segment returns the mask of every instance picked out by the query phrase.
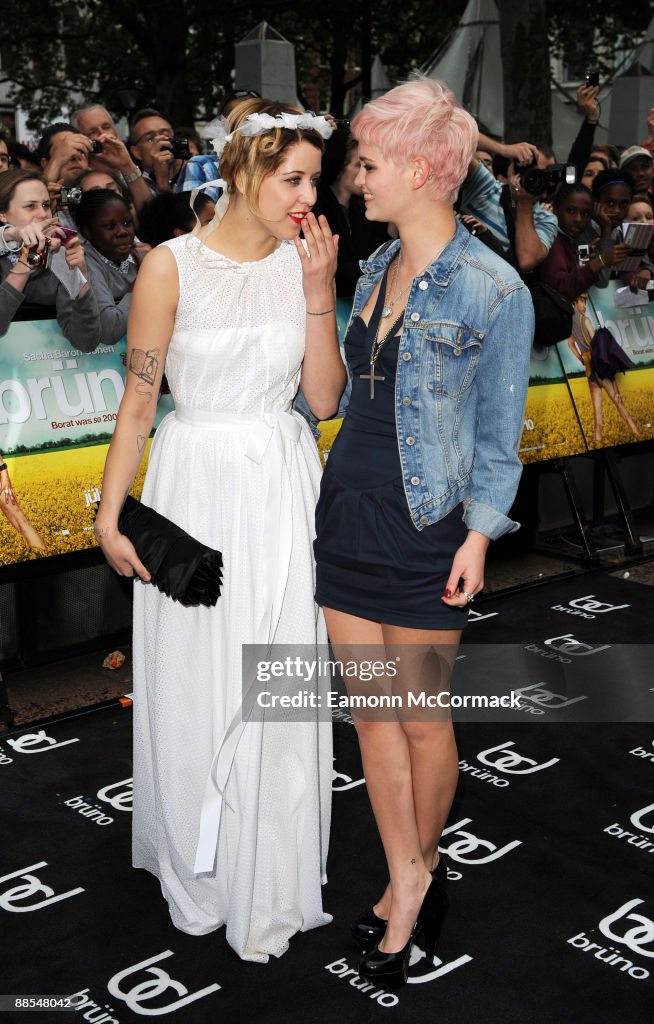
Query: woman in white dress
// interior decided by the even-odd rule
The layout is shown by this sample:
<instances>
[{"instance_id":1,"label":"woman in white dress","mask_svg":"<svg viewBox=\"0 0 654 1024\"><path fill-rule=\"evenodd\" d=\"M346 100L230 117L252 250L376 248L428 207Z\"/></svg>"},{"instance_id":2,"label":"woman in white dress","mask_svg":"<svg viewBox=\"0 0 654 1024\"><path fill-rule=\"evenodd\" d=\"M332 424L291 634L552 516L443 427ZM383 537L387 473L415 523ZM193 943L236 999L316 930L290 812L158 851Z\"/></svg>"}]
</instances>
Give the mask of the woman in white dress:
<instances>
[{"instance_id":1,"label":"woman in white dress","mask_svg":"<svg viewBox=\"0 0 654 1024\"><path fill-rule=\"evenodd\" d=\"M335 411L346 378L337 343L333 285L338 239L309 212L314 203L327 121L272 103L251 99L232 114L220 165L227 191L203 241L191 234L160 245L147 256L138 275L129 319L126 387L106 465L95 535L116 572L150 580L130 541L117 530L117 518L140 462L152 427L163 366L177 407L159 426L151 450L142 500L224 555L223 591L215 608L183 608L149 585L136 587L134 619L134 800L133 863L158 877L176 927L200 935L227 924L226 938L241 958L263 962L286 951L291 935L330 922L321 901L329 827L332 760L330 725L317 721L261 722L261 715L242 714L242 644L325 644L325 625L314 601L314 510L320 478L319 459L309 428L290 407L300 383L312 411L321 418Z\"/></svg>"}]
</instances>

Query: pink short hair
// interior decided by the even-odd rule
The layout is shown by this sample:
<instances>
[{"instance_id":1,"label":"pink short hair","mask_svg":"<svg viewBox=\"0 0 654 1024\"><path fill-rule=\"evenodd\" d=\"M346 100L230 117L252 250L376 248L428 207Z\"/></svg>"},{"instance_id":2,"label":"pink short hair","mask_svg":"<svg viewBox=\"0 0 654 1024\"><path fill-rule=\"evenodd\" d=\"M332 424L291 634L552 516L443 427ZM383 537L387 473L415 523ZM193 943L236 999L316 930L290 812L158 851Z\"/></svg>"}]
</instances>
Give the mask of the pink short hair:
<instances>
[{"instance_id":1,"label":"pink short hair","mask_svg":"<svg viewBox=\"0 0 654 1024\"><path fill-rule=\"evenodd\" d=\"M352 123L352 134L361 143L374 145L380 149L385 158L403 167L418 155L428 159L435 178L434 197L453 204L478 144L478 130L475 120L457 104L454 95L442 81L425 78L417 78L394 88L379 98L368 102Z\"/></svg>"}]
</instances>

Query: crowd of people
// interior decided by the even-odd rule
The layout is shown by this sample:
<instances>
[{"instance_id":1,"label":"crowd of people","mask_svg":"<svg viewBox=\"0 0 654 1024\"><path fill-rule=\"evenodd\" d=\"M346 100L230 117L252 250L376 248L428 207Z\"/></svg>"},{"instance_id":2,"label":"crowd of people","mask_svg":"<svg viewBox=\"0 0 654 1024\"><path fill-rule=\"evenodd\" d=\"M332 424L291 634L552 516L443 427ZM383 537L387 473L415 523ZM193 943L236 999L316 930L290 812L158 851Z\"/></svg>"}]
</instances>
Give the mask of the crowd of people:
<instances>
[{"instance_id":1,"label":"crowd of people","mask_svg":"<svg viewBox=\"0 0 654 1024\"><path fill-rule=\"evenodd\" d=\"M45 127L35 151L0 132L0 262L3 284L0 302L0 333L5 333L17 310L32 303L52 305L66 338L83 352L114 343L125 334L133 285L143 256L151 247L212 221L220 189L206 184L221 178L218 158L192 128L175 128L164 115L151 107L138 111L132 118L127 142L121 140L109 110L95 102L75 111L68 120ZM593 144L598 121L597 86L580 86L576 99L584 116L567 162L574 170L574 182L550 172L543 190L524 186L526 165L546 172L556 163L553 151L528 143L508 144L482 134L455 208L467 228L525 275L534 273L573 302L592 285L604 287L628 255L622 236L622 222L654 223L653 155L654 115L649 117L645 139L621 151L612 144ZM359 166L358 144L346 128L338 127L327 142L315 210L326 215L333 231L340 236L336 286L339 297L352 297L360 271L359 262L395 234L395 226L367 220L360 186L355 183ZM68 268L78 268L89 284L72 292L43 259L26 266L25 252L47 248L52 256L60 246ZM627 281L632 288L644 288L652 277L653 264L647 254ZM226 115L240 102L259 95L251 89L230 94L219 113ZM188 192L201 187L191 208Z\"/></svg>"},{"instance_id":2,"label":"crowd of people","mask_svg":"<svg viewBox=\"0 0 654 1024\"><path fill-rule=\"evenodd\" d=\"M242 672L242 645L304 644L317 651L328 638L342 663L361 660L360 645L396 661L395 694L444 692L471 602L482 589L487 545L520 526L509 515L522 471L518 454L535 321L527 282L535 275L573 302L592 284L605 286L629 253L622 224L652 222L652 137L619 153L610 146L594 147L598 89L582 86L577 95L584 117L565 172L551 151L529 142L506 143L484 136L444 84L419 78L366 105L347 134L330 119L248 94L231 97L228 122L215 127L212 155L153 108L137 113L124 145L107 110L92 104L45 131L34 155L4 140L9 167L0 174L1 334L24 301L53 304L65 335L79 349L115 344L128 327L126 387L106 465L95 535L116 572L150 582L151 573L117 523L149 438L165 366L175 404L152 443L143 498L191 534L224 554L223 594L215 607L185 608L152 587L136 587L134 626L134 863L158 877L175 926L197 936L227 925L227 939L241 958L261 962L284 953L294 933L329 923L321 898L327 850L332 762L329 725L318 713L272 721L252 713L253 697ZM432 957L447 904L447 867L437 848L456 788L458 756L449 715L356 716L365 776L389 871L379 900L352 922L351 934L363 949L358 973L378 985L402 986L416 941ZM344 346L351 387L350 403L323 475L309 428L292 407L299 388L317 419L334 415L346 383L335 314L336 296L355 296ZM628 280L633 290L648 286L654 267L644 254ZM190 206L196 188L215 192ZM583 332L574 338L583 364ZM364 676L347 684L360 694Z\"/></svg>"}]
</instances>

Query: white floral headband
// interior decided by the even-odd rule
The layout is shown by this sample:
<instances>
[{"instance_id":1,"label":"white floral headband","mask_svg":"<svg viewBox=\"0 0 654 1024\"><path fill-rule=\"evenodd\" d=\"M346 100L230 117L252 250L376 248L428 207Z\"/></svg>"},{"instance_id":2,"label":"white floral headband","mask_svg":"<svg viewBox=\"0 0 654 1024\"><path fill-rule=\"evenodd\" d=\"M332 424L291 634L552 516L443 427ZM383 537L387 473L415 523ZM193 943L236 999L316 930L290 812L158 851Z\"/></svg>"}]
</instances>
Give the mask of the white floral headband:
<instances>
[{"instance_id":1,"label":"white floral headband","mask_svg":"<svg viewBox=\"0 0 654 1024\"><path fill-rule=\"evenodd\" d=\"M227 119L222 115L206 126L204 133L209 139L212 135L212 145L217 155L221 155L227 143L231 142L238 131L244 136L256 136L278 128L283 128L293 130L313 130L319 133L323 139L328 139L333 133L333 128L324 116L318 116L311 112L299 114L283 112L276 117L266 113L253 113L247 116L242 123L233 132L228 132L229 126Z\"/></svg>"}]
</instances>

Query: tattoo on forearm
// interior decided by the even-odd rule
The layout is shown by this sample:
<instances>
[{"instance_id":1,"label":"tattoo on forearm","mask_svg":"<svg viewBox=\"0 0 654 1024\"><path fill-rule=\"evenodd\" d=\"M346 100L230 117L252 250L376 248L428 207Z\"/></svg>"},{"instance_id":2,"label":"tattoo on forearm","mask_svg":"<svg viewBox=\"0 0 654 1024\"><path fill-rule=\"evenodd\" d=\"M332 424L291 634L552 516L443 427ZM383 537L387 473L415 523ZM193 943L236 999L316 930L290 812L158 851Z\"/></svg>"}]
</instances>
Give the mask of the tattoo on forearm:
<instances>
[{"instance_id":1,"label":"tattoo on forearm","mask_svg":"<svg viewBox=\"0 0 654 1024\"><path fill-rule=\"evenodd\" d=\"M147 384L154 385L155 380L159 364L159 349L146 350L134 349L130 355L128 370Z\"/></svg>"},{"instance_id":2,"label":"tattoo on forearm","mask_svg":"<svg viewBox=\"0 0 654 1024\"><path fill-rule=\"evenodd\" d=\"M135 389L137 393L148 405L151 401L153 396L153 392L147 384L141 382L136 385Z\"/></svg>"},{"instance_id":3,"label":"tattoo on forearm","mask_svg":"<svg viewBox=\"0 0 654 1024\"><path fill-rule=\"evenodd\" d=\"M139 453L143 452L146 442L146 437L138 434L137 439L137 445Z\"/></svg>"}]
</instances>

